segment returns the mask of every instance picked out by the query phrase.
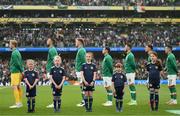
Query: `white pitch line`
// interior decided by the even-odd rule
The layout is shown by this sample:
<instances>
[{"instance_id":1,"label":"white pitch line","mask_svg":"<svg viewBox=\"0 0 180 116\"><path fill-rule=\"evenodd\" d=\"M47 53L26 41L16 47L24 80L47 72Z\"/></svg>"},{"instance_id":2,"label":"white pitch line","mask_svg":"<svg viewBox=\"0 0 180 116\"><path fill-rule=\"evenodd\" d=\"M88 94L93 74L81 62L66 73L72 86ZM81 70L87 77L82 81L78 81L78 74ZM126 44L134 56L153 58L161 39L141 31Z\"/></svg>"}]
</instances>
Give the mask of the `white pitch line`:
<instances>
[{"instance_id":1,"label":"white pitch line","mask_svg":"<svg viewBox=\"0 0 180 116\"><path fill-rule=\"evenodd\" d=\"M180 116L180 110L166 110L166 112L167 112L175 114L179 114Z\"/></svg>"},{"instance_id":2,"label":"white pitch line","mask_svg":"<svg viewBox=\"0 0 180 116\"><path fill-rule=\"evenodd\" d=\"M8 88L9 87L0 87L0 91L1 90Z\"/></svg>"}]
</instances>

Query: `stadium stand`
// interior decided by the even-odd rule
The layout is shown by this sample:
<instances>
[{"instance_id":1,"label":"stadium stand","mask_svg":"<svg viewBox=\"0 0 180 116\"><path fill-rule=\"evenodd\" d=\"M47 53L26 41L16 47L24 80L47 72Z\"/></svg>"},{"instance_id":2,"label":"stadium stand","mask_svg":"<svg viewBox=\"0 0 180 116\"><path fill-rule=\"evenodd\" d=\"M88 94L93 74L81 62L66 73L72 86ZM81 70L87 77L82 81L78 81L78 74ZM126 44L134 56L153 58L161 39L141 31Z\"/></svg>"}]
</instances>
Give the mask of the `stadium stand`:
<instances>
[{"instance_id":1,"label":"stadium stand","mask_svg":"<svg viewBox=\"0 0 180 116\"><path fill-rule=\"evenodd\" d=\"M8 47L9 40L13 38L17 40L18 40L20 46L23 47L46 47L46 41L48 37L51 37L56 38L56 42L58 47L74 47L74 42L76 37L81 37L85 39L86 47L100 47L104 46L119 47L123 47L126 42L130 42L133 46L138 47L142 47L144 46L148 43L153 43L154 46L159 47L164 47L165 45L170 44L174 46L179 46L180 44L180 30L179 25L169 25L163 26L165 25L152 25L148 26L144 25L139 26L133 25L127 25L123 26L119 25L114 25L113 27L110 25L97 26L93 26L89 25L91 26L80 26L72 27L70 26L66 28L44 28L44 26L35 28L27 28L29 27L21 28L19 27L13 28L10 26L1 27L0 30L0 47Z\"/></svg>"},{"instance_id":2,"label":"stadium stand","mask_svg":"<svg viewBox=\"0 0 180 116\"><path fill-rule=\"evenodd\" d=\"M178 0L1 0L0 3L0 4L5 5L36 5L55 5L59 4L61 5L65 5L72 6L70 5L79 6L118 6L127 5L131 5L131 6L139 4L147 6L164 6L177 5L179 3Z\"/></svg>"}]
</instances>

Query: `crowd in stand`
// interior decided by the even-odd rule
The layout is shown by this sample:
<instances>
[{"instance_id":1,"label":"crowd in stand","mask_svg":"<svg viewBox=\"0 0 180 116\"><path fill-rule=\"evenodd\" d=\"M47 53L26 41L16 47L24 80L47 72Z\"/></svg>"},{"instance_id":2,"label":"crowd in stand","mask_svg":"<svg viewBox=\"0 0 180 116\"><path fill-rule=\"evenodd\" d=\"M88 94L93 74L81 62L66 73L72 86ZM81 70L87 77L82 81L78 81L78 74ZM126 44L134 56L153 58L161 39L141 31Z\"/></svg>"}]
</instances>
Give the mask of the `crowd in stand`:
<instances>
[{"instance_id":1,"label":"crowd in stand","mask_svg":"<svg viewBox=\"0 0 180 116\"><path fill-rule=\"evenodd\" d=\"M174 46L179 46L180 44L180 28L178 25L174 26L158 26L154 25L148 26L141 26L137 25L139 26L105 26L95 27L97 26L86 28L88 27L80 27L54 28L33 28L5 27L1 27L0 30L0 47L8 47L9 40L15 38L18 42L20 47L46 47L46 41L48 37L51 37L56 39L56 46L59 47L74 47L74 42L75 38L80 37L84 38L86 45L86 47L97 47L108 46L115 47L124 46L125 42L129 42L134 46L144 46L148 43L153 43L153 45L159 47L163 47L167 44L170 44Z\"/></svg>"},{"instance_id":2,"label":"crowd in stand","mask_svg":"<svg viewBox=\"0 0 180 116\"><path fill-rule=\"evenodd\" d=\"M9 86L10 78L9 65L9 61L7 60L2 60L4 61L0 61L0 86ZM39 80L40 85L46 85L49 81L46 77L46 68L45 70L46 61L35 59L36 63L36 69L39 73L40 82ZM74 60L72 59L64 59L62 65L66 71L67 73L67 80L76 80L74 64ZM136 79L142 80L146 80L147 78L147 74L145 65L146 63L146 59L136 59L137 67ZM98 74L97 79L102 79L101 76L101 60L99 59L97 60L94 61L94 62L97 66L98 72L97 70ZM122 62L122 60L114 59L114 65L117 62ZM178 59L177 62L178 69L180 69L180 62ZM163 65L165 62L165 58L163 61ZM162 79L166 79L166 77L162 77Z\"/></svg>"},{"instance_id":3,"label":"crowd in stand","mask_svg":"<svg viewBox=\"0 0 180 116\"><path fill-rule=\"evenodd\" d=\"M0 3L0 4L5 5L55 5L60 4L58 5L79 6L114 6L131 5L135 5L139 4L147 6L160 6L177 5L175 4L179 1L177 0L1 0Z\"/></svg>"}]
</instances>

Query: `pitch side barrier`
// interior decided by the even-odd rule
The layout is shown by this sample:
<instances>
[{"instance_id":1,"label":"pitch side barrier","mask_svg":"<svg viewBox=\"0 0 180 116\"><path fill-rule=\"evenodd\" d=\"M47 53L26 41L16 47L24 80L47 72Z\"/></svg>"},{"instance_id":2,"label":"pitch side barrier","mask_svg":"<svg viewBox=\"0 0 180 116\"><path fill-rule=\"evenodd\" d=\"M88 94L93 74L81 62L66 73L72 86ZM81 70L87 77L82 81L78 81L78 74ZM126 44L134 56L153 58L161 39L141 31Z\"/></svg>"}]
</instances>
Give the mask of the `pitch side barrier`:
<instances>
[{"instance_id":1,"label":"pitch side barrier","mask_svg":"<svg viewBox=\"0 0 180 116\"><path fill-rule=\"evenodd\" d=\"M135 80L135 84L138 85L142 85L147 84L147 80ZM103 85L103 81L102 80L98 80L94 83L97 85ZM168 81L166 80L161 80L160 84L168 84ZM176 84L180 84L180 80L178 80L177 79Z\"/></svg>"},{"instance_id":2,"label":"pitch side barrier","mask_svg":"<svg viewBox=\"0 0 180 116\"><path fill-rule=\"evenodd\" d=\"M147 84L147 80L135 80L135 84L138 85L146 85ZM95 85L99 86L103 85L103 81L101 80L96 80L95 83ZM164 85L167 85L168 83L168 81L166 80L161 80L161 82L160 83ZM65 80L64 85L73 85L67 81L66 82ZM176 84L180 84L180 80L178 80L177 79Z\"/></svg>"},{"instance_id":3,"label":"pitch side barrier","mask_svg":"<svg viewBox=\"0 0 180 116\"><path fill-rule=\"evenodd\" d=\"M19 48L17 49L21 52L48 52L48 48ZM69 47L65 48L57 48L57 51L60 52L76 52L77 50L77 48L72 47ZM103 48L97 47L87 47L85 48L87 51L96 52L101 52ZM120 52L124 50L124 48L122 47L115 47L111 48L111 51L114 52ZM140 51L145 51L145 48L143 47L134 47L133 46L132 51L142 52ZM12 51L8 48L0 48L0 52L9 52ZM154 51L164 51L164 47L154 47ZM173 51L180 51L180 47L175 47L174 46Z\"/></svg>"}]
</instances>

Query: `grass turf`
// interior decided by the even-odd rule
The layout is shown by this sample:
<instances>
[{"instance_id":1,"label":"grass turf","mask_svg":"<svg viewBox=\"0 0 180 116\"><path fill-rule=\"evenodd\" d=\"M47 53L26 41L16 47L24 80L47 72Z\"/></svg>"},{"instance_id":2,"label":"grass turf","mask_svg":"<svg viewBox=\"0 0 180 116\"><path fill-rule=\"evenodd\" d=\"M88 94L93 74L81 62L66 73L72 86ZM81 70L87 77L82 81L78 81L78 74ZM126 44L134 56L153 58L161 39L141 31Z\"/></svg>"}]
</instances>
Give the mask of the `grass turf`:
<instances>
[{"instance_id":1,"label":"grass turf","mask_svg":"<svg viewBox=\"0 0 180 116\"><path fill-rule=\"evenodd\" d=\"M80 88L77 86L64 86L63 90L62 101L62 109L60 113L55 113L54 114L53 109L48 109L47 110L46 105L52 103L52 92L50 86L42 86L37 88L36 107L36 112L32 114L35 115L104 115L102 116L109 115L160 115L173 115L169 113L164 110L173 110L180 109L180 104L172 106L166 105L165 101L168 101L170 97L167 85L162 85L160 91L160 100L159 111L157 112L150 112L150 108L148 104L149 99L149 95L147 89L145 85L138 85L136 86L137 92L137 99L138 105L136 106L128 106L127 103L130 99L130 95L128 89L128 87L125 88L124 103L124 109L122 113L116 113L114 104L112 107L106 107L102 106L102 103L105 102L106 98L106 94L104 88L101 86L96 86L96 90L94 93L93 112L89 113L86 113L84 108L80 107L76 107L76 104L80 102L81 101ZM23 103L23 107L19 109L9 109L9 106L13 104L14 102L13 92L12 92L11 88L5 88L1 87L0 90L0 115L33 115L31 114L26 113L27 111L25 92L24 92ZM177 94L180 95L180 85L177 85ZM180 97L177 97L179 102L180 101ZM23 88L24 90L25 91L25 88Z\"/></svg>"}]
</instances>

